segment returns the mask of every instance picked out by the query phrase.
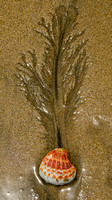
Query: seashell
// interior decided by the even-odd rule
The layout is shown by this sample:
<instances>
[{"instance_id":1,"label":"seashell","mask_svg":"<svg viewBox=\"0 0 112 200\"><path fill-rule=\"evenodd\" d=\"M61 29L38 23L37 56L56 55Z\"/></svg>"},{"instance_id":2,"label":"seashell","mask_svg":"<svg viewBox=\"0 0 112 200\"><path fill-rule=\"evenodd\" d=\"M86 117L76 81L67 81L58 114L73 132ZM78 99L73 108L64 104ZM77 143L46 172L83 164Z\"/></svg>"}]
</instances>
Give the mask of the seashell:
<instances>
[{"instance_id":1,"label":"seashell","mask_svg":"<svg viewBox=\"0 0 112 200\"><path fill-rule=\"evenodd\" d=\"M49 152L43 159L40 165L39 169L39 173L42 178L48 183L50 183L56 185L62 185L66 184L70 182L74 179L76 175L76 171L75 167L71 164L68 158L67 151L65 149L61 148L57 148Z\"/></svg>"}]
</instances>

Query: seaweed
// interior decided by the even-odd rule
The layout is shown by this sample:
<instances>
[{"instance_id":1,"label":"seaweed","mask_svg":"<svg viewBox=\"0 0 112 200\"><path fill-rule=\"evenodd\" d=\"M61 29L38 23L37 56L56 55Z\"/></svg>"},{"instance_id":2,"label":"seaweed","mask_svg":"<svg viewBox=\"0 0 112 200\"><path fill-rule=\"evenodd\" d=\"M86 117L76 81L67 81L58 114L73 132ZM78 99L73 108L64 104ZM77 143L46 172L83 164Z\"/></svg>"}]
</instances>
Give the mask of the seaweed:
<instances>
[{"instance_id":1,"label":"seaweed","mask_svg":"<svg viewBox=\"0 0 112 200\"><path fill-rule=\"evenodd\" d=\"M45 47L43 56L43 60L41 65L41 69L39 72L38 66L38 62L37 57L34 50L28 52L32 60L31 62L28 62L25 54L21 55L22 62L18 63L18 72L17 76L20 81L20 87L24 92L28 101L32 104L39 114L38 120L41 122L46 129L47 133L51 135L53 140L55 141L55 147L62 147L62 126L60 122L63 115L65 119L66 117L65 123L67 123L67 118L73 115L74 111L77 109L77 105L80 104L80 95L79 91L83 81L87 67L87 58L85 46L88 40L81 41L83 42L77 44L77 42L81 36L83 36L86 30L76 33L77 24L78 9L73 1L67 8L65 5L60 5L56 8L54 13L50 13L51 20L50 23L46 22L45 18L41 18L40 22L38 22L39 27L42 27L45 31L36 30L37 34L39 34L45 38Z\"/></svg>"}]
</instances>

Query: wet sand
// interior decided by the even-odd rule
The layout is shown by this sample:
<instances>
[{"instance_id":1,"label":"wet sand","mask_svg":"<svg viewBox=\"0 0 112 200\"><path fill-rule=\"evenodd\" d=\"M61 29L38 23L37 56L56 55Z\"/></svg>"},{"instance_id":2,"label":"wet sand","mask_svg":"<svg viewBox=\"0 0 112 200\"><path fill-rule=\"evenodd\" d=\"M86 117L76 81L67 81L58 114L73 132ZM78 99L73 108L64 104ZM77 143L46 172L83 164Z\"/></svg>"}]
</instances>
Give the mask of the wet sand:
<instances>
[{"instance_id":1,"label":"wet sand","mask_svg":"<svg viewBox=\"0 0 112 200\"><path fill-rule=\"evenodd\" d=\"M43 17L49 21L50 19L49 13L54 12L54 8L61 3L67 5L67 1L61 0L29 1L2 1L2 19L1 50L2 54L1 58L0 77L0 87L2 94L0 98L1 105L0 106L1 117L0 122L0 200L34 200L38 199L43 200L87 200L110 200L112 195L112 171L111 167L112 141L112 118L111 109L112 105L111 88L112 83L111 76L112 67L111 52L111 0L105 0L102 2L97 0L93 1L81 0L77 1L77 6L79 10L78 23L78 31L86 29L84 38L89 40L86 46L87 54L89 56L88 63L89 66L81 89L81 96L83 104L80 105L74 118L69 118L69 126L66 127L66 137L62 134L63 147L68 150L71 163L73 163L77 170L77 177L73 182L65 186L55 186L45 183L38 175L38 168L43 157L53 148L53 141L49 141L45 134L47 134L44 128L37 120L37 113L26 99L24 93L19 90L17 86L17 80L14 75L16 72L17 63L19 62L21 57L20 53L35 49L38 58L38 62L41 63L44 50L44 46L45 40L36 34L34 30L38 27L37 22Z\"/></svg>"}]
</instances>

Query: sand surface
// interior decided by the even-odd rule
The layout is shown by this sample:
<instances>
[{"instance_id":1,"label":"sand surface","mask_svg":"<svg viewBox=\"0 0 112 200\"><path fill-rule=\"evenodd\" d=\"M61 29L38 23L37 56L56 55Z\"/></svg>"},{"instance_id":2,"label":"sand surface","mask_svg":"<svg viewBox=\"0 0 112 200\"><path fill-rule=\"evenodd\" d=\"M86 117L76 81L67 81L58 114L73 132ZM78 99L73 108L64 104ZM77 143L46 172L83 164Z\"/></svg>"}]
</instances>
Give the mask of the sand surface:
<instances>
[{"instance_id":1,"label":"sand surface","mask_svg":"<svg viewBox=\"0 0 112 200\"><path fill-rule=\"evenodd\" d=\"M17 63L20 62L21 57L20 53L35 49L38 59L38 63L41 63L44 50L45 39L36 34L34 30L38 27L38 21L43 17L50 22L50 12L54 12L54 9L61 3L66 5L70 2L66 0L33 0L19 1L5 0L1 2L2 13L1 52L0 81L0 88L1 92L0 99L0 111L1 115L0 122L0 200L37 200L35 199L45 200L110 200L112 195L112 168L111 164L112 144L112 81L111 76L112 72L111 45L112 41L111 36L111 0L106 0L102 1L96 0L92 1L82 0L77 0L77 6L79 10L78 23L78 31L86 29L84 37L89 40L86 46L87 54L89 56L88 63L89 66L81 89L81 95L83 103L79 107L74 119L71 119L66 131L66 137L64 134L62 137L63 146L68 150L70 161L76 166L77 172L77 178L71 183L65 186L58 187L47 184L38 178L38 168L43 157L54 147L53 142L46 137L46 132L43 126L37 121L37 113L25 97L24 93L19 90L17 86L17 80L14 75L16 73Z\"/></svg>"}]
</instances>

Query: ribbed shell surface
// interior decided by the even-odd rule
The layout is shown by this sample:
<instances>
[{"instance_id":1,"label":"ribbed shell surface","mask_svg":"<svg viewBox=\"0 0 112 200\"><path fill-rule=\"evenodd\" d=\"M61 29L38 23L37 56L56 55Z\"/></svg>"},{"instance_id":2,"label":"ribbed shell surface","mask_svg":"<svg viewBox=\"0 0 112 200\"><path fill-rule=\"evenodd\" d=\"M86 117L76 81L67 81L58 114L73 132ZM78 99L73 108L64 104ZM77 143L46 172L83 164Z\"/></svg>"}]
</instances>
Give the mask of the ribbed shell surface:
<instances>
[{"instance_id":1,"label":"ribbed shell surface","mask_svg":"<svg viewBox=\"0 0 112 200\"><path fill-rule=\"evenodd\" d=\"M76 175L76 171L75 167L71 164L68 158L67 151L65 149L59 148L57 149L55 149L49 152L43 159L40 166L39 171L40 176L47 182L56 185L63 185L68 183L74 179Z\"/></svg>"}]
</instances>

